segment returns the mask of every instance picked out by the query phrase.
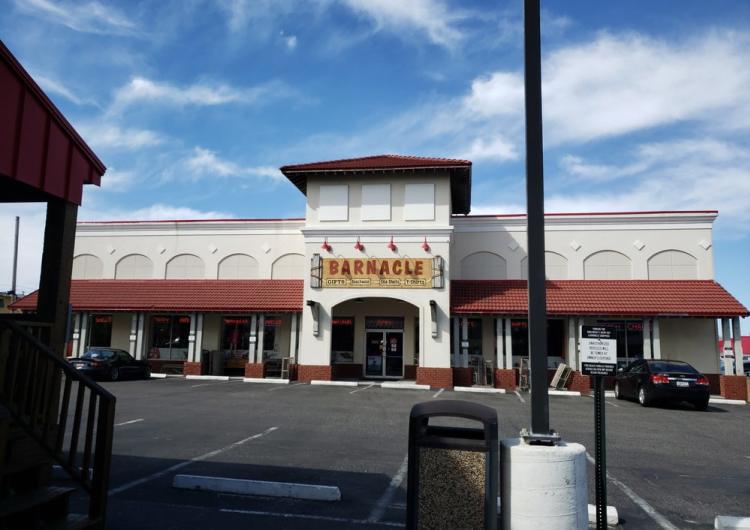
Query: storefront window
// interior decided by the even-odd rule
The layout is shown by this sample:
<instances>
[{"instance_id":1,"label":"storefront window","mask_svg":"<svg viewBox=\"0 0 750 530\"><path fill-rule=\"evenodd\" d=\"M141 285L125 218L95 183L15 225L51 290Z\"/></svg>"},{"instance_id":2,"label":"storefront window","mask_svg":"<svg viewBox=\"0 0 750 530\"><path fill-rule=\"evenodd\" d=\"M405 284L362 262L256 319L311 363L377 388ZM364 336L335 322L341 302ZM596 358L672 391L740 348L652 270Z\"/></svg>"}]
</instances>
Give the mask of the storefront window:
<instances>
[{"instance_id":1,"label":"storefront window","mask_svg":"<svg viewBox=\"0 0 750 530\"><path fill-rule=\"evenodd\" d=\"M475 355L482 356L482 318L467 318L468 329L469 355Z\"/></svg>"},{"instance_id":2,"label":"storefront window","mask_svg":"<svg viewBox=\"0 0 750 530\"><path fill-rule=\"evenodd\" d=\"M353 355L354 345L354 317L334 317L332 320L332 351L334 363L352 363L354 359Z\"/></svg>"},{"instance_id":3,"label":"storefront window","mask_svg":"<svg viewBox=\"0 0 750 530\"><path fill-rule=\"evenodd\" d=\"M111 345L112 325L113 319L112 315L91 315L89 319L88 346L91 347L110 347Z\"/></svg>"},{"instance_id":4,"label":"storefront window","mask_svg":"<svg viewBox=\"0 0 750 530\"><path fill-rule=\"evenodd\" d=\"M267 316L264 320L264 333L263 344L264 356L267 358L274 358L279 356L278 337L282 321L281 317L277 316Z\"/></svg>"},{"instance_id":5,"label":"storefront window","mask_svg":"<svg viewBox=\"0 0 750 530\"><path fill-rule=\"evenodd\" d=\"M150 325L151 329L151 342L148 355L149 359L172 360L187 361L189 330L190 332L190 317L186 315L159 315L151 317Z\"/></svg>"},{"instance_id":6,"label":"storefront window","mask_svg":"<svg viewBox=\"0 0 750 530\"><path fill-rule=\"evenodd\" d=\"M548 369L555 369L560 363L564 362L565 354L565 321L558 319L549 319L547 322L547 353ZM528 324L527 320L511 320L511 333L512 345L513 365L519 367L521 358L529 355Z\"/></svg>"},{"instance_id":7,"label":"storefront window","mask_svg":"<svg viewBox=\"0 0 750 530\"><path fill-rule=\"evenodd\" d=\"M600 320L596 323L613 327L616 331L617 347L618 367L623 367L633 361L639 359L643 358L643 324L641 320L633 321L622 321Z\"/></svg>"},{"instance_id":8,"label":"storefront window","mask_svg":"<svg viewBox=\"0 0 750 530\"><path fill-rule=\"evenodd\" d=\"M224 317L222 320L222 349L224 353L225 361L225 367L228 369L243 369L248 360L248 355L250 346L251 320L249 317Z\"/></svg>"}]
</instances>

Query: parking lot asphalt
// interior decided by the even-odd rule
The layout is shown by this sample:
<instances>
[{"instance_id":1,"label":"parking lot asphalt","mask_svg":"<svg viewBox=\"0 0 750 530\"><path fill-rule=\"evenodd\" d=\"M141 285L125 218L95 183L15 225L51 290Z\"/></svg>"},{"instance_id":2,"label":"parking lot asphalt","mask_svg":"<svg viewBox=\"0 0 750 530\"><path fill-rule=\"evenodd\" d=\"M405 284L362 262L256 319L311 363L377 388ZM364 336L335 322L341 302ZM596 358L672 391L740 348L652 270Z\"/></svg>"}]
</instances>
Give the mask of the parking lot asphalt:
<instances>
[{"instance_id":1,"label":"parking lot asphalt","mask_svg":"<svg viewBox=\"0 0 750 530\"><path fill-rule=\"evenodd\" d=\"M493 406L498 412L501 438L516 436L529 422L529 395L520 394L478 394L361 387L312 386L305 384L278 385L190 380L169 378L104 384L118 399L110 490L108 525L110 529L255 528L389 528L402 526L405 516L406 489L405 470L409 411L415 403L434 399L463 399ZM637 403L607 398L608 504L618 508L622 528L712 528L715 515L750 515L750 406L711 405L706 413L693 410L689 405L642 408ZM176 473L339 486L343 500L336 502L307 501L172 489L172 481ZM550 423L566 441L582 443L593 456L593 399L586 397L550 396ZM594 503L593 466L589 465L589 502Z\"/></svg>"}]
</instances>

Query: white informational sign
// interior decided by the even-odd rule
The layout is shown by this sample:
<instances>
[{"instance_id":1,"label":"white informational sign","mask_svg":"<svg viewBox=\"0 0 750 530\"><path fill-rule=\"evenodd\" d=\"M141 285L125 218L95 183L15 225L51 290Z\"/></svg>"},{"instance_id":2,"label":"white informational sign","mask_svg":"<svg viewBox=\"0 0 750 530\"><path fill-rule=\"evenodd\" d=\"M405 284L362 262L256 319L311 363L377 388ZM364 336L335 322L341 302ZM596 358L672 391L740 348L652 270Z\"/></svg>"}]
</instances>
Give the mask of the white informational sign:
<instances>
[{"instance_id":1,"label":"white informational sign","mask_svg":"<svg viewBox=\"0 0 750 530\"><path fill-rule=\"evenodd\" d=\"M617 366L617 341L615 337L615 331L612 327L600 325L598 326L583 326L580 350L582 369L583 374L604 376L615 375Z\"/></svg>"}]
</instances>

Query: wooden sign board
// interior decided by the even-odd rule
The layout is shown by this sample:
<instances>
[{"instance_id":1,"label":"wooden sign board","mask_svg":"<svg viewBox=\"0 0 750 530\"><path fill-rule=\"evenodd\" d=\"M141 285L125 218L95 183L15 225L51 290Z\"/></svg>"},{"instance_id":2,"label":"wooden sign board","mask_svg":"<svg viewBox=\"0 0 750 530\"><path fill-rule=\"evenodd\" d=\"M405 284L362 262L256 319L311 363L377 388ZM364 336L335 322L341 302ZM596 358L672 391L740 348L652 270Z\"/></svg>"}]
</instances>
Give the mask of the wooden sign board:
<instances>
[{"instance_id":1,"label":"wooden sign board","mask_svg":"<svg viewBox=\"0 0 750 530\"><path fill-rule=\"evenodd\" d=\"M327 288L433 288L433 260L428 258L326 258L322 260L322 287Z\"/></svg>"}]
</instances>

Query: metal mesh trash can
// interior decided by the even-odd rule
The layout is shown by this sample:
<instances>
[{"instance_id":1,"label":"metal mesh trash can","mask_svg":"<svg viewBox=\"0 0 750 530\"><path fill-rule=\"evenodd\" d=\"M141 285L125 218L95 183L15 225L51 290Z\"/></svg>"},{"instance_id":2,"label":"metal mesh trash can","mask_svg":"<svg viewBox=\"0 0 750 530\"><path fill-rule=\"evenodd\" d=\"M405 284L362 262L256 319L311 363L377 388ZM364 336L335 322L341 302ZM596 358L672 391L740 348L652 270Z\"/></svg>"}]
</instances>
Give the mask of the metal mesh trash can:
<instances>
[{"instance_id":1,"label":"metal mesh trash can","mask_svg":"<svg viewBox=\"0 0 750 530\"><path fill-rule=\"evenodd\" d=\"M410 529L497 529L498 465L498 423L495 409L476 403L454 400L440 400L414 405L410 415L408 458L407 515L406 526ZM481 423L481 428L439 426L430 424L430 419L439 417L463 418Z\"/></svg>"}]
</instances>

